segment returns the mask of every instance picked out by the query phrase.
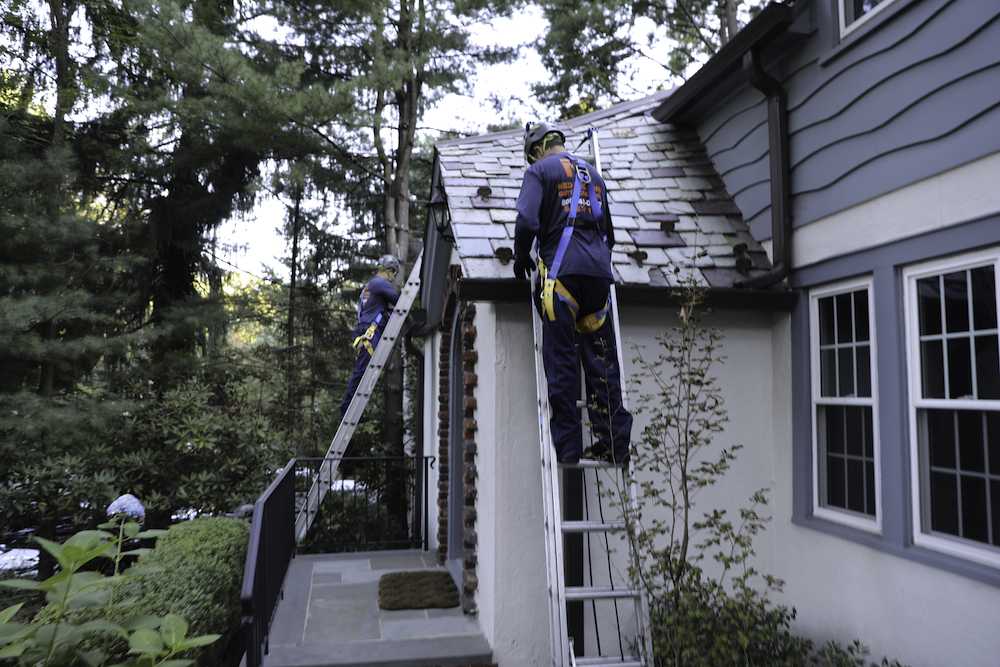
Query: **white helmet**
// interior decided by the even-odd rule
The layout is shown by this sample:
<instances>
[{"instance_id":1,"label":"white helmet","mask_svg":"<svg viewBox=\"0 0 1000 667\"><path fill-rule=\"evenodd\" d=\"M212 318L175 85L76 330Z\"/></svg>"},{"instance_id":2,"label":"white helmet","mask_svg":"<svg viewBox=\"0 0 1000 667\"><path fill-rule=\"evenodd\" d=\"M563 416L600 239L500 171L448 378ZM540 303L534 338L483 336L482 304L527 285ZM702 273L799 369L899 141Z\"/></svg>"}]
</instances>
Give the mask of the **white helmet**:
<instances>
[{"instance_id":1,"label":"white helmet","mask_svg":"<svg viewBox=\"0 0 1000 667\"><path fill-rule=\"evenodd\" d=\"M400 267L400 263L397 258L390 254L385 254L380 257L378 261L378 268L381 270L390 270L398 274Z\"/></svg>"}]
</instances>

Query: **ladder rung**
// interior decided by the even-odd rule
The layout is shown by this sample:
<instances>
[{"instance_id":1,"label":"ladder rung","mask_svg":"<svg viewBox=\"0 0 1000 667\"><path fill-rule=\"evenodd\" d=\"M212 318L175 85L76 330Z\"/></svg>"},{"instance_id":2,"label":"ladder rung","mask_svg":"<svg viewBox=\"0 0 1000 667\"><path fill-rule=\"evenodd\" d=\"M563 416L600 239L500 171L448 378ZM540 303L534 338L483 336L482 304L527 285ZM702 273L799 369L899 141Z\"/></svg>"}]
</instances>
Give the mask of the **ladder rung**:
<instances>
[{"instance_id":1,"label":"ladder rung","mask_svg":"<svg viewBox=\"0 0 1000 667\"><path fill-rule=\"evenodd\" d=\"M625 529L626 525L624 521L614 522L578 521L564 521L562 524L562 529L564 533L602 532L621 531Z\"/></svg>"},{"instance_id":2,"label":"ladder rung","mask_svg":"<svg viewBox=\"0 0 1000 667\"><path fill-rule=\"evenodd\" d=\"M623 659L619 656L601 656L599 657L579 657L575 658L575 664L579 666L596 667L645 667L640 657L635 656L627 656Z\"/></svg>"},{"instance_id":3,"label":"ladder rung","mask_svg":"<svg viewBox=\"0 0 1000 667\"><path fill-rule=\"evenodd\" d=\"M623 588L613 589L609 587L567 587L565 590L565 599L569 601L611 599L632 598L638 598L638 590Z\"/></svg>"},{"instance_id":4,"label":"ladder rung","mask_svg":"<svg viewBox=\"0 0 1000 667\"><path fill-rule=\"evenodd\" d=\"M577 463L559 463L558 465L560 469L616 469L621 468L621 464L613 464L609 462L589 459L582 459Z\"/></svg>"}]
</instances>

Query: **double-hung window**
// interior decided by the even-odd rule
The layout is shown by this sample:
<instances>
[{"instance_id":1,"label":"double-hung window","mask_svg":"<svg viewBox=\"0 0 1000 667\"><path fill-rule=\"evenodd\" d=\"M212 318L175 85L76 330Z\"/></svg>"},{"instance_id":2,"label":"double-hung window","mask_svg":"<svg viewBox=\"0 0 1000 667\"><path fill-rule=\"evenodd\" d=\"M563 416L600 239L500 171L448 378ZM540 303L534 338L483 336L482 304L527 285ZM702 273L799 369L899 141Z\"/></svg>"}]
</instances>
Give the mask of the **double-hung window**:
<instances>
[{"instance_id":1,"label":"double-hung window","mask_svg":"<svg viewBox=\"0 0 1000 667\"><path fill-rule=\"evenodd\" d=\"M880 531L879 502L879 452L876 403L874 318L870 279L866 278L813 290L810 294L812 405L813 415L813 515L871 531Z\"/></svg>"},{"instance_id":2,"label":"double-hung window","mask_svg":"<svg viewBox=\"0 0 1000 667\"><path fill-rule=\"evenodd\" d=\"M1000 342L998 338L998 301L997 276L1000 271L1000 248L912 267L905 272L909 383L914 539L917 544L1000 567Z\"/></svg>"}]
</instances>

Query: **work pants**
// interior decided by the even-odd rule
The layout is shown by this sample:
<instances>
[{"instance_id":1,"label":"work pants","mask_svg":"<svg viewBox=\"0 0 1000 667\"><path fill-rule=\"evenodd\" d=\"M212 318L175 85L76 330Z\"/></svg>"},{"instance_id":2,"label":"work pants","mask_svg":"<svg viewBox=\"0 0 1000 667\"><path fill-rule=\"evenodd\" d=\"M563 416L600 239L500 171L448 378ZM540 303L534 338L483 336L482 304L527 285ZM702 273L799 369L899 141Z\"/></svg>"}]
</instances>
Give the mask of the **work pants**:
<instances>
[{"instance_id":1,"label":"work pants","mask_svg":"<svg viewBox=\"0 0 1000 667\"><path fill-rule=\"evenodd\" d=\"M363 344L358 346L354 368L349 380L345 394L340 405L341 419L342 420L359 385L370 361L371 355ZM379 327L375 332L371 344L373 351L377 346L383 330ZM352 340L366 331L370 325L366 325L362 327L360 325L352 336Z\"/></svg>"},{"instance_id":2,"label":"work pants","mask_svg":"<svg viewBox=\"0 0 1000 667\"><path fill-rule=\"evenodd\" d=\"M555 321L550 321L542 311L543 333L542 353L551 410L551 435L559 462L570 463L578 461L583 451L581 411L576 405L580 397L580 365L584 370L588 411L595 445L599 448L613 447L615 461L627 461L633 419L622 403L621 379L611 311L600 328L595 333L580 333L576 327L577 319L600 310L607 304L610 288L606 280L584 276L560 276L559 280L579 303L579 311L575 316L568 304L554 296ZM536 288L536 307L540 307L539 293Z\"/></svg>"}]
</instances>

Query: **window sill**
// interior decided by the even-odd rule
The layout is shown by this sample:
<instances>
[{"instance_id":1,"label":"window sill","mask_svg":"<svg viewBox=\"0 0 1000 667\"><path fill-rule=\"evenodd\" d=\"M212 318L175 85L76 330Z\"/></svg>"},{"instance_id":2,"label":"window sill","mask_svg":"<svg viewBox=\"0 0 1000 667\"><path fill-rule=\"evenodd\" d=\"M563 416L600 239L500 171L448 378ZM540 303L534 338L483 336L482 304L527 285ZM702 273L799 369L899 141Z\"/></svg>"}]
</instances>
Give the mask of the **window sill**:
<instances>
[{"instance_id":1,"label":"window sill","mask_svg":"<svg viewBox=\"0 0 1000 667\"><path fill-rule=\"evenodd\" d=\"M885 0L893 3L888 7L863 25L852 31L845 36L839 37L837 43L818 59L819 67L824 67L840 57L844 53L852 49L869 35L897 16L917 2L917 0ZM832 29L839 34L839 25L834 25Z\"/></svg>"},{"instance_id":2,"label":"window sill","mask_svg":"<svg viewBox=\"0 0 1000 667\"><path fill-rule=\"evenodd\" d=\"M836 537L897 557L1000 588L1000 569L990 566L956 557L939 551L916 545L904 545L883 536L812 516L806 517L793 517L791 521L794 525Z\"/></svg>"}]
</instances>

